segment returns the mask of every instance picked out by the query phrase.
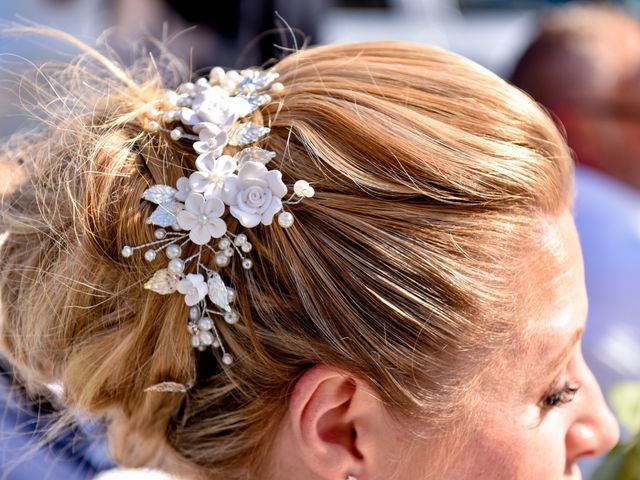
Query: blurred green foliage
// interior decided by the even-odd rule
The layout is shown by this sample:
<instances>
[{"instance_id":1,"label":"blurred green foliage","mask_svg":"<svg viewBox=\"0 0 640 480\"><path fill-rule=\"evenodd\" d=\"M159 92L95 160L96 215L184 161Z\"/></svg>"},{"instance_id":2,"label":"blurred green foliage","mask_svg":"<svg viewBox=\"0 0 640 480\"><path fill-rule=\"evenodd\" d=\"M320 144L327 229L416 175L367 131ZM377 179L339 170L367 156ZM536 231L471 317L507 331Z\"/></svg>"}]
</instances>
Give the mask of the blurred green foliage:
<instances>
[{"instance_id":1,"label":"blurred green foliage","mask_svg":"<svg viewBox=\"0 0 640 480\"><path fill-rule=\"evenodd\" d=\"M604 459L592 476L590 480L640 480L640 382L626 382L617 385L611 390L610 398L613 409L622 426L629 435L629 440L620 442Z\"/></svg>"}]
</instances>

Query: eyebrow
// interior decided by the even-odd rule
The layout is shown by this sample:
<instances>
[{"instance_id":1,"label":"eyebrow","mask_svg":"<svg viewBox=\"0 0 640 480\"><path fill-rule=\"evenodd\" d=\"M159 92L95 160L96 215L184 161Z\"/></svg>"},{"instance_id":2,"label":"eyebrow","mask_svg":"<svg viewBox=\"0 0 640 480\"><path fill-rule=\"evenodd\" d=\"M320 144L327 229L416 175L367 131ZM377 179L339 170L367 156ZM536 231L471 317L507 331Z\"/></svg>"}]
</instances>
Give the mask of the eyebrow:
<instances>
[{"instance_id":1,"label":"eyebrow","mask_svg":"<svg viewBox=\"0 0 640 480\"><path fill-rule=\"evenodd\" d=\"M548 376L555 371L579 341L584 331L584 327L580 327L580 328L576 330L567 343L561 351L549 364L545 372Z\"/></svg>"}]
</instances>

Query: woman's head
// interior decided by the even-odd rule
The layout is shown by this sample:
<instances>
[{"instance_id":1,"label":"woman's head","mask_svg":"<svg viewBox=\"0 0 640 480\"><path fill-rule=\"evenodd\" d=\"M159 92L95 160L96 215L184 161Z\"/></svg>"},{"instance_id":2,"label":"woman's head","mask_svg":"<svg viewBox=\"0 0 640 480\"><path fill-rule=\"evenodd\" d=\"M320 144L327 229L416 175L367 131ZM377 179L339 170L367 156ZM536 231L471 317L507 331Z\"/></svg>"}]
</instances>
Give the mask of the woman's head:
<instances>
[{"instance_id":1,"label":"woman's head","mask_svg":"<svg viewBox=\"0 0 640 480\"><path fill-rule=\"evenodd\" d=\"M249 274L237 267L224 274L236 290L240 323L220 330L236 361L223 366L211 352L193 353L186 328L187 306L175 295L160 296L141 287L157 267L142 260L121 258L122 246L152 241L153 231L144 221L151 212L139 199L148 185L174 182L194 170L195 154L163 133L145 131L140 104L158 98L165 87L158 73L106 80L96 59L58 80L71 92L43 130L28 135L10 154L24 161L30 180L3 204L2 337L6 351L32 381L62 383L65 401L82 411L107 416L116 459L131 465L162 461L210 478L344 478L348 473L363 478L479 478L563 478L580 455L606 449L615 435L602 433L613 425L596 386L574 348L568 374L564 357L552 373L544 368L584 323L581 259L569 211L572 192L572 164L564 142L548 117L523 94L470 61L436 48L403 43L373 43L315 48L293 54L274 66L286 88L258 113L272 132L259 144L277 153L275 162L286 184L303 177L315 187L316 196L292 208L297 222L287 231L277 225L249 230L255 266ZM569 414L578 402L559 410L546 408L565 381L585 383L578 396L598 403L594 414ZM185 393L144 392L146 388L164 380L194 385ZM589 449L569 435L574 426L593 440ZM539 457L545 455L544 470L521 470Z\"/></svg>"}]
</instances>

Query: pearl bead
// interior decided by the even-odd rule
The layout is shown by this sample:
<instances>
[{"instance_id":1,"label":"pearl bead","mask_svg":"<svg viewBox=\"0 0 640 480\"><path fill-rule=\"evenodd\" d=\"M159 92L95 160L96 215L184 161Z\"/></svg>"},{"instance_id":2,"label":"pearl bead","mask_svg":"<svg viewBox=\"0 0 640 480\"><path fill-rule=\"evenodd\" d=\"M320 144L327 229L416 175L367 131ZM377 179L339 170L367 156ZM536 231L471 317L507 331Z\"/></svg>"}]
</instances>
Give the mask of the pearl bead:
<instances>
[{"instance_id":1,"label":"pearl bead","mask_svg":"<svg viewBox=\"0 0 640 480\"><path fill-rule=\"evenodd\" d=\"M163 229L157 229L154 233L156 239L161 240L165 238L167 234L167 231Z\"/></svg>"},{"instance_id":2,"label":"pearl bead","mask_svg":"<svg viewBox=\"0 0 640 480\"><path fill-rule=\"evenodd\" d=\"M208 87L209 85L209 84L206 78L202 77L196 81L195 85L199 87Z\"/></svg>"},{"instance_id":3,"label":"pearl bead","mask_svg":"<svg viewBox=\"0 0 640 480\"><path fill-rule=\"evenodd\" d=\"M175 91L171 90L166 90L164 96L164 101L172 105L175 105L178 95Z\"/></svg>"},{"instance_id":4,"label":"pearl bead","mask_svg":"<svg viewBox=\"0 0 640 480\"><path fill-rule=\"evenodd\" d=\"M222 357L222 361L225 365L229 365L232 364L233 360L233 358L229 353L225 353Z\"/></svg>"},{"instance_id":5,"label":"pearl bead","mask_svg":"<svg viewBox=\"0 0 640 480\"><path fill-rule=\"evenodd\" d=\"M233 303L236 300L237 296L235 290L231 288L227 287L227 300L229 303Z\"/></svg>"},{"instance_id":6,"label":"pearl bead","mask_svg":"<svg viewBox=\"0 0 640 480\"><path fill-rule=\"evenodd\" d=\"M288 228L292 226L294 222L294 217L292 216L294 215L289 212L281 212L278 216L278 222L280 226L284 228Z\"/></svg>"},{"instance_id":7,"label":"pearl bead","mask_svg":"<svg viewBox=\"0 0 640 480\"><path fill-rule=\"evenodd\" d=\"M232 81L238 83L242 81L243 79L240 73L234 70L232 70L227 72L226 77Z\"/></svg>"},{"instance_id":8,"label":"pearl bead","mask_svg":"<svg viewBox=\"0 0 640 480\"><path fill-rule=\"evenodd\" d=\"M198 350L202 352L206 350L207 348L207 346L205 345L200 345L198 348Z\"/></svg>"},{"instance_id":9,"label":"pearl bead","mask_svg":"<svg viewBox=\"0 0 640 480\"><path fill-rule=\"evenodd\" d=\"M121 252L122 256L126 258L130 257L133 255L134 251L132 247L128 246L124 246Z\"/></svg>"},{"instance_id":10,"label":"pearl bead","mask_svg":"<svg viewBox=\"0 0 640 480\"><path fill-rule=\"evenodd\" d=\"M184 133L182 129L178 127L178 128L173 129L170 133L170 136L172 140L177 141L181 139Z\"/></svg>"},{"instance_id":11,"label":"pearl bead","mask_svg":"<svg viewBox=\"0 0 640 480\"><path fill-rule=\"evenodd\" d=\"M210 345L214 342L214 338L211 332L204 330L206 331L201 331L198 336L199 336L201 343L202 344L206 345Z\"/></svg>"},{"instance_id":12,"label":"pearl bead","mask_svg":"<svg viewBox=\"0 0 640 480\"><path fill-rule=\"evenodd\" d=\"M239 246L240 246L246 242L248 240L246 235L244 234L238 234L234 240L234 245Z\"/></svg>"},{"instance_id":13,"label":"pearl bead","mask_svg":"<svg viewBox=\"0 0 640 480\"><path fill-rule=\"evenodd\" d=\"M180 94L177 99L176 104L179 107L190 107L192 103L192 101L189 95L190 94Z\"/></svg>"},{"instance_id":14,"label":"pearl bead","mask_svg":"<svg viewBox=\"0 0 640 480\"><path fill-rule=\"evenodd\" d=\"M196 306L190 308L189 315L190 320L195 321L193 322L198 321L199 318L200 320L201 314L200 309Z\"/></svg>"},{"instance_id":15,"label":"pearl bead","mask_svg":"<svg viewBox=\"0 0 640 480\"><path fill-rule=\"evenodd\" d=\"M180 94L190 94L194 92L195 90L195 85L191 82L187 82L182 84L177 88L177 92Z\"/></svg>"},{"instance_id":16,"label":"pearl bead","mask_svg":"<svg viewBox=\"0 0 640 480\"><path fill-rule=\"evenodd\" d=\"M179 259L172 259L169 263L167 268L170 273L179 274L183 272L185 267L185 265L183 261Z\"/></svg>"},{"instance_id":17,"label":"pearl bead","mask_svg":"<svg viewBox=\"0 0 640 480\"><path fill-rule=\"evenodd\" d=\"M160 110L152 107L147 109L147 116L150 118L158 118L161 114Z\"/></svg>"},{"instance_id":18,"label":"pearl bead","mask_svg":"<svg viewBox=\"0 0 640 480\"><path fill-rule=\"evenodd\" d=\"M213 322L211 318L207 317L202 317L198 322L198 328L202 330L211 330L213 327Z\"/></svg>"},{"instance_id":19,"label":"pearl bead","mask_svg":"<svg viewBox=\"0 0 640 480\"><path fill-rule=\"evenodd\" d=\"M166 254L168 258L173 259L174 259L180 256L182 252L181 253L181 248L179 245L171 244L173 245L169 245L166 249Z\"/></svg>"},{"instance_id":20,"label":"pearl bead","mask_svg":"<svg viewBox=\"0 0 640 480\"><path fill-rule=\"evenodd\" d=\"M193 323L188 323L187 326L187 331L192 335L196 335L199 331L197 325L196 325Z\"/></svg>"},{"instance_id":21,"label":"pearl bead","mask_svg":"<svg viewBox=\"0 0 640 480\"><path fill-rule=\"evenodd\" d=\"M242 261L242 267L247 270L251 269L253 265L253 264L252 260L248 258L244 258Z\"/></svg>"},{"instance_id":22,"label":"pearl bead","mask_svg":"<svg viewBox=\"0 0 640 480\"><path fill-rule=\"evenodd\" d=\"M176 116L174 111L168 111L164 113L163 118L164 122L167 123L171 123L177 120Z\"/></svg>"},{"instance_id":23,"label":"pearl bead","mask_svg":"<svg viewBox=\"0 0 640 480\"><path fill-rule=\"evenodd\" d=\"M211 81L216 81L214 82L218 83L223 80L225 76L225 72L223 68L219 67L216 67L212 68L209 75Z\"/></svg>"},{"instance_id":24,"label":"pearl bead","mask_svg":"<svg viewBox=\"0 0 640 480\"><path fill-rule=\"evenodd\" d=\"M230 261L230 257L228 257L222 253L218 253L215 257L216 264L221 267L224 267L229 265Z\"/></svg>"},{"instance_id":25,"label":"pearl bead","mask_svg":"<svg viewBox=\"0 0 640 480\"><path fill-rule=\"evenodd\" d=\"M223 254L227 257L232 257L234 254L234 249L230 247L228 247L223 250Z\"/></svg>"},{"instance_id":26,"label":"pearl bead","mask_svg":"<svg viewBox=\"0 0 640 480\"><path fill-rule=\"evenodd\" d=\"M277 93L278 93L284 90L284 86L282 83L278 82L271 84L271 91Z\"/></svg>"},{"instance_id":27,"label":"pearl bead","mask_svg":"<svg viewBox=\"0 0 640 480\"><path fill-rule=\"evenodd\" d=\"M238 321L239 317L237 313L238 312L232 311L230 312L226 312L224 315L225 322L229 324L234 324Z\"/></svg>"},{"instance_id":28,"label":"pearl bead","mask_svg":"<svg viewBox=\"0 0 640 480\"><path fill-rule=\"evenodd\" d=\"M229 239L228 238L224 238L220 240L218 245L220 249L225 249L231 246L231 243Z\"/></svg>"},{"instance_id":29,"label":"pearl bead","mask_svg":"<svg viewBox=\"0 0 640 480\"><path fill-rule=\"evenodd\" d=\"M200 336L195 335L193 337L192 335L191 341L192 347L197 348L201 346L201 341L199 337Z\"/></svg>"},{"instance_id":30,"label":"pearl bead","mask_svg":"<svg viewBox=\"0 0 640 480\"><path fill-rule=\"evenodd\" d=\"M145 252L144 256L146 261L151 262L156 259L156 251L154 250L149 250Z\"/></svg>"},{"instance_id":31,"label":"pearl bead","mask_svg":"<svg viewBox=\"0 0 640 480\"><path fill-rule=\"evenodd\" d=\"M252 244L248 242L245 243L240 246L242 247L240 247L243 252L247 253L251 251L252 249Z\"/></svg>"},{"instance_id":32,"label":"pearl bead","mask_svg":"<svg viewBox=\"0 0 640 480\"><path fill-rule=\"evenodd\" d=\"M155 121L152 121L148 122L147 129L151 132L157 132L161 128L159 122L154 120Z\"/></svg>"},{"instance_id":33,"label":"pearl bead","mask_svg":"<svg viewBox=\"0 0 640 480\"><path fill-rule=\"evenodd\" d=\"M315 191L307 181L303 180L297 180L294 185L294 193L300 197L304 197L309 198L314 197Z\"/></svg>"},{"instance_id":34,"label":"pearl bead","mask_svg":"<svg viewBox=\"0 0 640 480\"><path fill-rule=\"evenodd\" d=\"M220 342L216 339L215 338L212 344L213 347L215 348L219 348L221 346Z\"/></svg>"}]
</instances>

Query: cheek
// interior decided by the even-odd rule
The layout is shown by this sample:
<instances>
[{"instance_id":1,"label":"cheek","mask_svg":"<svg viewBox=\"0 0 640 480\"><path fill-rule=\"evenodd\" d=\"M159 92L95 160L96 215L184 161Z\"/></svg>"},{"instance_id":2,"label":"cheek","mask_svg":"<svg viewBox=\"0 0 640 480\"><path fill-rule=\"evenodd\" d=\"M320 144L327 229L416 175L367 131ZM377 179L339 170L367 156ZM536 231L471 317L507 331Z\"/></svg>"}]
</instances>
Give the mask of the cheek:
<instances>
[{"instance_id":1,"label":"cheek","mask_svg":"<svg viewBox=\"0 0 640 480\"><path fill-rule=\"evenodd\" d=\"M564 476L566 464L564 423L560 415L553 418L548 415L541 423L538 419L532 420L536 415L531 412L509 414L508 411L499 416L486 418L469 437L466 446L462 448L459 458L453 465L446 478L455 478L459 480L560 480Z\"/></svg>"}]
</instances>

